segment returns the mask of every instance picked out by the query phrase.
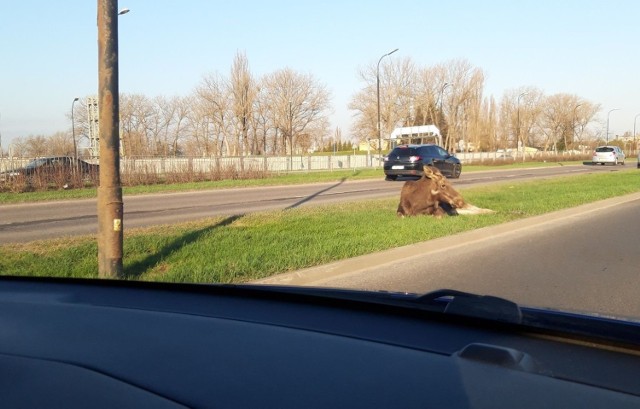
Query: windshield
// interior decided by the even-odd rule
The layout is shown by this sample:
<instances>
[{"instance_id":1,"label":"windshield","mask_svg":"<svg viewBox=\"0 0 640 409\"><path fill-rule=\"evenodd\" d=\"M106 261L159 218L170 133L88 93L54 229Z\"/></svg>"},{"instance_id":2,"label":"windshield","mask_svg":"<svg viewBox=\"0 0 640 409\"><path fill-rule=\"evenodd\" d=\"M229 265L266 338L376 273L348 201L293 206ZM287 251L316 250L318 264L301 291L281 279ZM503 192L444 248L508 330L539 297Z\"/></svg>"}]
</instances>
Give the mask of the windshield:
<instances>
[{"instance_id":1,"label":"windshield","mask_svg":"<svg viewBox=\"0 0 640 409\"><path fill-rule=\"evenodd\" d=\"M506 298L524 306L633 320L640 319L637 230L640 208L637 120L640 107L631 90L640 90L634 39L639 38L640 3L586 1L577 7L560 2L429 4L419 1L334 2L320 5L312 2L158 2L119 2L130 12L117 14L117 35L95 18L101 3L74 0L54 7L27 0L0 16L5 33L24 33L5 43L0 109L0 275L157 281L177 283L282 285L417 294L447 289ZM43 163L39 157L80 158L82 166L51 172L6 172ZM97 40L117 40L117 47L98 49ZM420 160L393 159L389 153L421 156Z\"/></svg>"}]
</instances>

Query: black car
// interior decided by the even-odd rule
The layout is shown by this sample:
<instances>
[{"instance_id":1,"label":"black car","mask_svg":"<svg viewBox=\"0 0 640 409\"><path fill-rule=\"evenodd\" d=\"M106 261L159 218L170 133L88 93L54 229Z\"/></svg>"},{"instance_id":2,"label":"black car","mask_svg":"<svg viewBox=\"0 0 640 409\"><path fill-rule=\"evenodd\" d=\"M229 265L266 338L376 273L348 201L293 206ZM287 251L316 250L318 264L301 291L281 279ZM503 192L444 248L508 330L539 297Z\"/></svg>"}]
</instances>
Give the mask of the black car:
<instances>
[{"instance_id":1,"label":"black car","mask_svg":"<svg viewBox=\"0 0 640 409\"><path fill-rule=\"evenodd\" d=\"M0 175L0 181L7 181L18 178L23 178L29 181L36 178L47 183L59 183L67 184L72 179L77 176L82 180L97 181L99 173L99 165L92 164L76 158L67 156L57 156L38 158L33 160L23 167L6 171Z\"/></svg>"},{"instance_id":2,"label":"black car","mask_svg":"<svg viewBox=\"0 0 640 409\"><path fill-rule=\"evenodd\" d=\"M425 144L423 145L400 145L393 149L384 159L384 172L387 180L395 180L399 176L421 176L423 172L423 165L429 165L437 167L445 177L455 178L459 178L462 169L462 165L459 159L454 156L449 154L444 148L434 144Z\"/></svg>"}]
</instances>

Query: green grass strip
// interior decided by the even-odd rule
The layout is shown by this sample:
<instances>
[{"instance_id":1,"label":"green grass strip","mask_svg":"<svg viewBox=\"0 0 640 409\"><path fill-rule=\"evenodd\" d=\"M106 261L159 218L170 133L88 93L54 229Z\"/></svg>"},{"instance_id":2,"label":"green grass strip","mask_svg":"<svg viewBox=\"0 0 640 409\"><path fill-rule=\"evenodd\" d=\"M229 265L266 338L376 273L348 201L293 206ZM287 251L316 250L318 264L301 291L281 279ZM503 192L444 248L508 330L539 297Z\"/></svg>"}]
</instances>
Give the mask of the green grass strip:
<instances>
[{"instance_id":1,"label":"green grass strip","mask_svg":"<svg viewBox=\"0 0 640 409\"><path fill-rule=\"evenodd\" d=\"M484 215L435 218L425 216L401 219L396 217L397 198L265 212L226 218L214 218L183 224L125 231L124 266L127 279L180 282L219 283L237 283L449 235L640 191L640 174L635 170L556 178L548 180L502 184L461 190L466 200L480 207L493 209L497 213ZM8 275L75 277L97 278L97 245L94 237L80 237L0 246L0 274Z\"/></svg>"}]
</instances>

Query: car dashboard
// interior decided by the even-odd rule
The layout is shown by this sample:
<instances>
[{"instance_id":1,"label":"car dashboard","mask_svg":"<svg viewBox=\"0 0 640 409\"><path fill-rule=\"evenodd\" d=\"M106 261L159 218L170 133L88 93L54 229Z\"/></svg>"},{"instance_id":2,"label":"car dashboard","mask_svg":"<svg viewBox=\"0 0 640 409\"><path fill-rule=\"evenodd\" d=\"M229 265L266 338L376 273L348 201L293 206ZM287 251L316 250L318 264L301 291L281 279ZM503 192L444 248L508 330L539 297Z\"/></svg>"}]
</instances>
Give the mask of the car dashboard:
<instances>
[{"instance_id":1,"label":"car dashboard","mask_svg":"<svg viewBox=\"0 0 640 409\"><path fill-rule=\"evenodd\" d=\"M640 408L640 357L633 339L621 342L530 327L521 324L438 312L385 301L393 295L340 292L322 290L248 286L185 285L94 280L29 279L0 277L0 394L3 408L125 408L130 407L177 408L181 407L242 408L621 408ZM620 333L638 334L633 324Z\"/></svg>"}]
</instances>

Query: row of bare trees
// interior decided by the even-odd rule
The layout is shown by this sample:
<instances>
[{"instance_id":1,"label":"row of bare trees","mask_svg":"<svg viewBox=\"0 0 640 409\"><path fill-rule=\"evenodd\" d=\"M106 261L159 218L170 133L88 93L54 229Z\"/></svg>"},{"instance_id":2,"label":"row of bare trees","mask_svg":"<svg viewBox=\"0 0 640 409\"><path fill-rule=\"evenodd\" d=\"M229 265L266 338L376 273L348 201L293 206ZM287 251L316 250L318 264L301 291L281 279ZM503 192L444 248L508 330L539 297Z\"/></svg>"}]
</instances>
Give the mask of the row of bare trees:
<instances>
[{"instance_id":1,"label":"row of bare trees","mask_svg":"<svg viewBox=\"0 0 640 409\"><path fill-rule=\"evenodd\" d=\"M56 156L72 156L74 148L71 136L71 132L57 132L50 136L38 135L34 135L27 137L22 137L14 139L11 144L8 152L4 150L4 154L8 154L12 156L29 158L33 157Z\"/></svg>"},{"instance_id":2,"label":"row of bare trees","mask_svg":"<svg viewBox=\"0 0 640 409\"><path fill-rule=\"evenodd\" d=\"M267 154L282 155L305 153L311 148L319 149L334 137L329 129L330 91L310 74L301 74L287 67L257 79L252 74L245 54L237 53L227 77L217 73L204 76L190 95L172 97L123 94L120 100L120 124L124 154L128 156L241 156ZM598 138L602 127L592 126L601 107L576 95L566 94L546 95L536 87L524 87L506 91L500 100L484 95L485 76L482 70L465 60L455 60L428 67L419 67L410 58L386 60L380 67L380 111L382 136L389 135L394 127L436 124L443 134L445 147L450 150L492 150L526 146L552 150L579 149L586 141ZM349 140L361 142L369 139L377 148L377 65L372 63L358 73L365 86L354 94L348 107L355 113ZM13 145L14 155L37 156L73 153L73 141L68 133L60 132L48 138L41 136L16 139ZM81 100L75 110L75 128L79 146L86 146L89 132L88 112L85 101Z\"/></svg>"},{"instance_id":3,"label":"row of bare trees","mask_svg":"<svg viewBox=\"0 0 640 409\"><path fill-rule=\"evenodd\" d=\"M330 93L313 76L300 74L286 67L256 80L251 73L246 55L238 53L235 58L228 78L218 74L205 75L190 96L169 98L161 97L150 99L143 95L122 95L120 109L123 147L126 155L139 156L157 155L168 156L182 155L199 156L237 156L267 154L284 154L303 151L315 145L320 146L329 125Z\"/></svg>"},{"instance_id":4,"label":"row of bare trees","mask_svg":"<svg viewBox=\"0 0 640 409\"><path fill-rule=\"evenodd\" d=\"M120 124L122 148L125 156L239 156L269 154L274 155L286 155L296 153L305 153L312 148L319 148L324 145L324 137L329 134L330 94L326 87L310 74L302 74L288 68L282 69L257 79L250 72L248 60L244 54L237 53L228 77L216 73L204 76L190 95L170 97L158 96L152 98L137 94L122 94L120 98ZM71 154L73 150L73 139L66 133L66 143L47 144L44 136L21 138L14 142L13 151L16 156L34 156ZM81 99L74 112L75 128L79 146L87 147L89 138L89 113L86 99Z\"/></svg>"},{"instance_id":5,"label":"row of bare trees","mask_svg":"<svg viewBox=\"0 0 640 409\"><path fill-rule=\"evenodd\" d=\"M380 73L380 110L382 135L388 135L395 127L435 124L440 128L446 149L453 150L473 146L478 150L492 150L525 146L559 150L576 149L586 140L598 137L598 129L588 128L601 107L575 95L561 94L545 96L541 90L531 87L508 90L498 102L493 96L484 96L484 85L485 75L481 69L473 66L466 60L458 60L423 68L419 67L409 58L383 63ZM360 76L365 85L352 99L349 108L356 111L356 120L353 132L358 139L364 140L377 134L377 98L376 91L377 67L373 64L360 71Z\"/></svg>"},{"instance_id":6,"label":"row of bare trees","mask_svg":"<svg viewBox=\"0 0 640 409\"><path fill-rule=\"evenodd\" d=\"M218 74L205 75L190 96L168 98L162 97L148 98L142 95L123 95L120 104L123 149L126 155L140 156L144 155L237 156L268 154L287 154L304 151L312 146L322 146L322 138L327 132L329 124L330 95L327 89L312 76L298 73L288 68L282 69L256 80L250 71L246 55L238 53L235 58L228 78Z\"/></svg>"}]
</instances>

